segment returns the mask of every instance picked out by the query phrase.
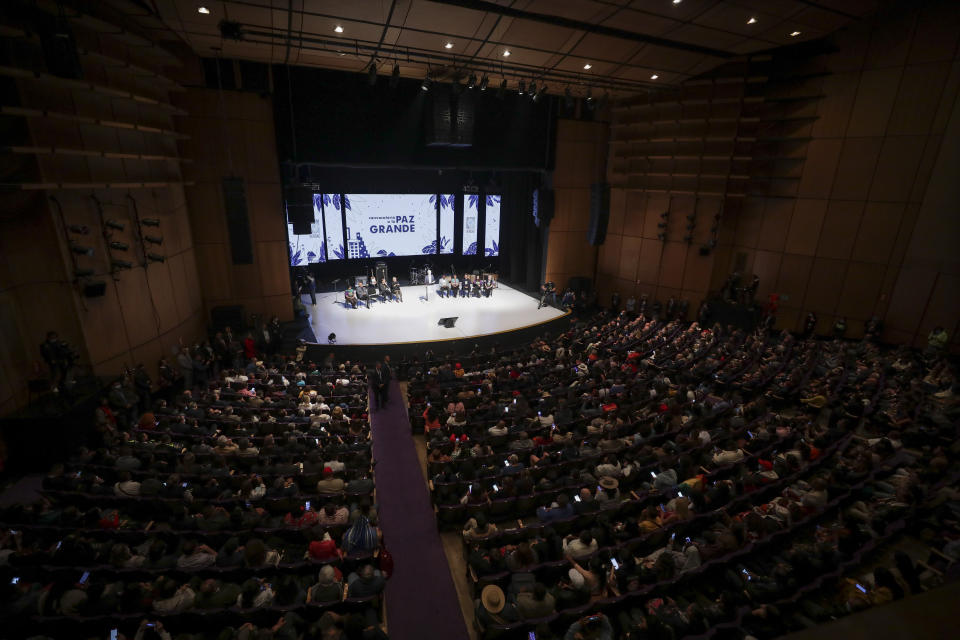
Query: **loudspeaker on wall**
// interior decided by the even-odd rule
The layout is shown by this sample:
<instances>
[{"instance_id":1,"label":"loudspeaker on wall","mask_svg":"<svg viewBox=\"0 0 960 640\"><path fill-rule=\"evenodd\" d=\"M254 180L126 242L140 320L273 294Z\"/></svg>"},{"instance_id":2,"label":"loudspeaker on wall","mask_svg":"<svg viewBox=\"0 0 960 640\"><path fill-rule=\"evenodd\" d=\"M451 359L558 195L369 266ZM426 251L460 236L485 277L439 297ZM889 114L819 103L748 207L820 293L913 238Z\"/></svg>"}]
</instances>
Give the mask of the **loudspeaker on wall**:
<instances>
[{"instance_id":1,"label":"loudspeaker on wall","mask_svg":"<svg viewBox=\"0 0 960 640\"><path fill-rule=\"evenodd\" d=\"M590 215L590 223L588 233L588 242L595 246L604 244L609 220L610 196L610 188L608 184L602 183L591 184Z\"/></svg>"}]
</instances>

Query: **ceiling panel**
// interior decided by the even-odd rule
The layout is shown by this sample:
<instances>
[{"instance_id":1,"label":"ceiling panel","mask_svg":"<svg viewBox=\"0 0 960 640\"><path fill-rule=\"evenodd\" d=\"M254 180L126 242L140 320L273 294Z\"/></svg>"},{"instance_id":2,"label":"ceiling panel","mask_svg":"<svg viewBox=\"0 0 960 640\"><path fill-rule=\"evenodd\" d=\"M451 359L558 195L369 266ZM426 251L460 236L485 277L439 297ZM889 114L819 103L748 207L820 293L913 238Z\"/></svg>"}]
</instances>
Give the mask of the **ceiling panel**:
<instances>
[{"instance_id":1,"label":"ceiling panel","mask_svg":"<svg viewBox=\"0 0 960 640\"><path fill-rule=\"evenodd\" d=\"M879 0L684 0L678 4L666 0L488 0L493 4L532 14L527 17L464 8L436 0L397 0L381 47L403 49L401 71L405 77L421 77L429 68L458 67L468 71L481 71L478 61L507 74L513 87L517 77L545 76L552 89L559 92L566 78L549 79L550 72L579 75L598 84L613 83L626 92L679 83L743 55L822 37L877 9ZM362 69L371 49L380 43L392 0L294 0L292 17L289 0L209 0L210 15L198 14L195 0L101 0L87 5L104 20L119 14L161 40L181 39L201 55L213 55L212 47L223 47L220 55L279 62L285 60L287 27L292 27L291 62L340 69ZM242 30L273 31L274 40L236 42L222 39L219 26L222 19L238 22ZM596 26L664 39L664 44L645 44L642 38L596 32ZM296 41L299 37L327 41L332 53L310 50L315 44ZM732 55L728 60L694 48L718 49ZM386 69L398 55L385 52L380 56ZM580 27L549 22L578 21ZM368 48L358 56L354 53L358 44ZM42 7L53 5L53 0L37 0ZM157 15L144 12L144 6L155 7ZM506 47L513 53L508 59L501 56ZM332 29L339 24L345 31L339 35ZM594 66L589 72L582 69L586 61ZM794 39L788 35L794 29L802 33ZM755 24L746 24L750 16L758 18ZM449 40L454 46L449 50L442 45Z\"/></svg>"}]
</instances>

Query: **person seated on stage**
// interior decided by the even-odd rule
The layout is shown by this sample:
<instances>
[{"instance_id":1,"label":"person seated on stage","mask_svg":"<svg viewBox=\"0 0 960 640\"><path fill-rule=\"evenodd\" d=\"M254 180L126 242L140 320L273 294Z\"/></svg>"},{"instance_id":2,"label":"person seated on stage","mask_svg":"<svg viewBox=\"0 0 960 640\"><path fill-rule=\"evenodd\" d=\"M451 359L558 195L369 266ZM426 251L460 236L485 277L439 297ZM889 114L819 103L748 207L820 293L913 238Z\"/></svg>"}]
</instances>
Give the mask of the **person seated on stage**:
<instances>
[{"instance_id":1,"label":"person seated on stage","mask_svg":"<svg viewBox=\"0 0 960 640\"><path fill-rule=\"evenodd\" d=\"M358 307L358 300L356 292L353 287L348 287L345 293L345 304L355 309Z\"/></svg>"},{"instance_id":2,"label":"person seated on stage","mask_svg":"<svg viewBox=\"0 0 960 640\"><path fill-rule=\"evenodd\" d=\"M451 297L455 298L459 295L460 287L460 282L455 272L450 279L450 293Z\"/></svg>"},{"instance_id":3,"label":"person seated on stage","mask_svg":"<svg viewBox=\"0 0 960 640\"><path fill-rule=\"evenodd\" d=\"M561 303L561 306L566 309L569 309L573 307L575 303L575 295L572 289L567 289L563 296Z\"/></svg>"},{"instance_id":4,"label":"person seated on stage","mask_svg":"<svg viewBox=\"0 0 960 640\"><path fill-rule=\"evenodd\" d=\"M359 301L363 302L369 309L370 303L369 295L367 288L362 284L357 287L356 292L357 297Z\"/></svg>"},{"instance_id":5,"label":"person seated on stage","mask_svg":"<svg viewBox=\"0 0 960 640\"><path fill-rule=\"evenodd\" d=\"M402 303L403 301L402 296L402 292L401 287L398 281L396 276L392 277L391 289L392 295L394 299Z\"/></svg>"},{"instance_id":6,"label":"person seated on stage","mask_svg":"<svg viewBox=\"0 0 960 640\"><path fill-rule=\"evenodd\" d=\"M379 290L381 294L384 298L384 302L388 299L393 300L391 289L386 279L384 278L380 280Z\"/></svg>"},{"instance_id":7,"label":"person seated on stage","mask_svg":"<svg viewBox=\"0 0 960 640\"><path fill-rule=\"evenodd\" d=\"M379 291L378 288L377 280L375 276L370 276L368 285L367 290L368 296L373 297L380 295L383 293Z\"/></svg>"},{"instance_id":8,"label":"person seated on stage","mask_svg":"<svg viewBox=\"0 0 960 640\"><path fill-rule=\"evenodd\" d=\"M468 279L466 275L461 287L461 297L469 297L471 293L473 285L473 279Z\"/></svg>"},{"instance_id":9,"label":"person seated on stage","mask_svg":"<svg viewBox=\"0 0 960 640\"><path fill-rule=\"evenodd\" d=\"M445 274L439 278L438 283L438 294L442 297L446 297L449 293L449 280Z\"/></svg>"},{"instance_id":10,"label":"person seated on stage","mask_svg":"<svg viewBox=\"0 0 960 640\"><path fill-rule=\"evenodd\" d=\"M492 296L492 292L494 288L494 282L492 278L488 276L486 280L483 283L483 295L488 298Z\"/></svg>"}]
</instances>

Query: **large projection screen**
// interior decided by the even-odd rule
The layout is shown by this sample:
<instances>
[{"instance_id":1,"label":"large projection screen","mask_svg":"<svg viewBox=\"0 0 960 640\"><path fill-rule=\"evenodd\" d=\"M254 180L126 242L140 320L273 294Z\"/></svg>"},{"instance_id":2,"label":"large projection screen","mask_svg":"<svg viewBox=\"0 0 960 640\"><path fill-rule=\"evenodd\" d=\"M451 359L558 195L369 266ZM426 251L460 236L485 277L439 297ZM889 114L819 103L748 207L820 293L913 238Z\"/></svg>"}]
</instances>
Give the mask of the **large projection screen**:
<instances>
[{"instance_id":1,"label":"large projection screen","mask_svg":"<svg viewBox=\"0 0 960 640\"><path fill-rule=\"evenodd\" d=\"M452 254L454 251L454 237L455 229L454 225L455 211L455 194L439 195L440 215L440 254Z\"/></svg>"},{"instance_id":2,"label":"large projection screen","mask_svg":"<svg viewBox=\"0 0 960 640\"><path fill-rule=\"evenodd\" d=\"M345 199L347 230L347 252L349 258L366 258L436 254L437 219L436 214L436 194L346 194Z\"/></svg>"},{"instance_id":3,"label":"large projection screen","mask_svg":"<svg viewBox=\"0 0 960 640\"><path fill-rule=\"evenodd\" d=\"M313 219L311 223L311 233L299 235L294 233L293 223L287 223L288 238L290 247L290 266L304 266L310 264L326 262L326 254L323 233L322 214L319 208L319 203L315 201L313 209Z\"/></svg>"},{"instance_id":4,"label":"large projection screen","mask_svg":"<svg viewBox=\"0 0 960 640\"><path fill-rule=\"evenodd\" d=\"M332 260L346 259L346 254L343 239L343 225L341 215L341 201L340 194L314 194L315 207L322 206L326 237L327 259Z\"/></svg>"},{"instance_id":5,"label":"large projection screen","mask_svg":"<svg viewBox=\"0 0 960 640\"><path fill-rule=\"evenodd\" d=\"M499 256L500 252L499 246L500 242L500 217L501 195L486 195L485 220L484 256L488 257L494 257Z\"/></svg>"}]
</instances>

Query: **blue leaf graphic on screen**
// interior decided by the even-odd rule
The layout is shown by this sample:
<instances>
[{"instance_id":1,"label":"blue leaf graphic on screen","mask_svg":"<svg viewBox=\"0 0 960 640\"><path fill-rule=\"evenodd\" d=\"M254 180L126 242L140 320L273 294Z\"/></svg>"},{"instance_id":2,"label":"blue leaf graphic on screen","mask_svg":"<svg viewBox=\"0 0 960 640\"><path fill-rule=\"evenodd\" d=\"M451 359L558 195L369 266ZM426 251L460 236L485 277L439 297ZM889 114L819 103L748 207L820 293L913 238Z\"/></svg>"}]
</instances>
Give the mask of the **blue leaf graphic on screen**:
<instances>
[{"instance_id":1,"label":"blue leaf graphic on screen","mask_svg":"<svg viewBox=\"0 0 960 640\"><path fill-rule=\"evenodd\" d=\"M348 196L344 195L343 199L344 205L347 210L352 210L352 207Z\"/></svg>"},{"instance_id":2,"label":"blue leaf graphic on screen","mask_svg":"<svg viewBox=\"0 0 960 640\"><path fill-rule=\"evenodd\" d=\"M471 194L468 199L468 206L473 209L477 209L479 200L479 196L476 194Z\"/></svg>"},{"instance_id":3,"label":"blue leaf graphic on screen","mask_svg":"<svg viewBox=\"0 0 960 640\"><path fill-rule=\"evenodd\" d=\"M329 206L331 203L331 199L329 194L322 194L322 200L324 205Z\"/></svg>"},{"instance_id":4,"label":"blue leaf graphic on screen","mask_svg":"<svg viewBox=\"0 0 960 640\"><path fill-rule=\"evenodd\" d=\"M441 236L440 241L440 245L441 251L445 250L448 248L448 244L452 244L450 240L443 236Z\"/></svg>"},{"instance_id":5,"label":"blue leaf graphic on screen","mask_svg":"<svg viewBox=\"0 0 960 640\"><path fill-rule=\"evenodd\" d=\"M291 257L291 266L297 266L302 263L301 251L297 250Z\"/></svg>"},{"instance_id":6,"label":"blue leaf graphic on screen","mask_svg":"<svg viewBox=\"0 0 960 640\"><path fill-rule=\"evenodd\" d=\"M339 259L345 259L345 251L343 246L342 244L333 250L334 255Z\"/></svg>"},{"instance_id":7,"label":"blue leaf graphic on screen","mask_svg":"<svg viewBox=\"0 0 960 640\"><path fill-rule=\"evenodd\" d=\"M325 241L322 241L319 248L319 253L317 256L318 260L317 261L321 263L327 261L326 254L326 250Z\"/></svg>"},{"instance_id":8,"label":"blue leaf graphic on screen","mask_svg":"<svg viewBox=\"0 0 960 640\"><path fill-rule=\"evenodd\" d=\"M435 240L428 245L422 248L421 253L425 255L432 255L437 253L437 244Z\"/></svg>"},{"instance_id":9,"label":"blue leaf graphic on screen","mask_svg":"<svg viewBox=\"0 0 960 640\"><path fill-rule=\"evenodd\" d=\"M313 203L315 208L319 210L323 201L323 196L320 194L313 194Z\"/></svg>"},{"instance_id":10,"label":"blue leaf graphic on screen","mask_svg":"<svg viewBox=\"0 0 960 640\"><path fill-rule=\"evenodd\" d=\"M486 198L486 205L489 206L493 206L494 203L500 203L500 196L492 195L487 195Z\"/></svg>"},{"instance_id":11,"label":"blue leaf graphic on screen","mask_svg":"<svg viewBox=\"0 0 960 640\"><path fill-rule=\"evenodd\" d=\"M431 203L435 203L437 198L436 194L430 196L429 201Z\"/></svg>"},{"instance_id":12,"label":"blue leaf graphic on screen","mask_svg":"<svg viewBox=\"0 0 960 640\"><path fill-rule=\"evenodd\" d=\"M307 256L307 261L308 263L312 263L317 262L317 254L312 251L308 251Z\"/></svg>"},{"instance_id":13,"label":"blue leaf graphic on screen","mask_svg":"<svg viewBox=\"0 0 960 640\"><path fill-rule=\"evenodd\" d=\"M490 257L494 257L499 255L499 247L496 241L492 241L492 247L487 247L485 250L485 256Z\"/></svg>"},{"instance_id":14,"label":"blue leaf graphic on screen","mask_svg":"<svg viewBox=\"0 0 960 640\"><path fill-rule=\"evenodd\" d=\"M387 251L382 249L377 252L377 255L381 256L385 256L387 255Z\"/></svg>"},{"instance_id":15,"label":"blue leaf graphic on screen","mask_svg":"<svg viewBox=\"0 0 960 640\"><path fill-rule=\"evenodd\" d=\"M333 194L333 198L332 200L334 207L334 208L339 210L341 207L339 194Z\"/></svg>"},{"instance_id":16,"label":"blue leaf graphic on screen","mask_svg":"<svg viewBox=\"0 0 960 640\"><path fill-rule=\"evenodd\" d=\"M476 255L477 251L477 244L478 243L474 242L469 245L469 246L463 253L463 255Z\"/></svg>"}]
</instances>

